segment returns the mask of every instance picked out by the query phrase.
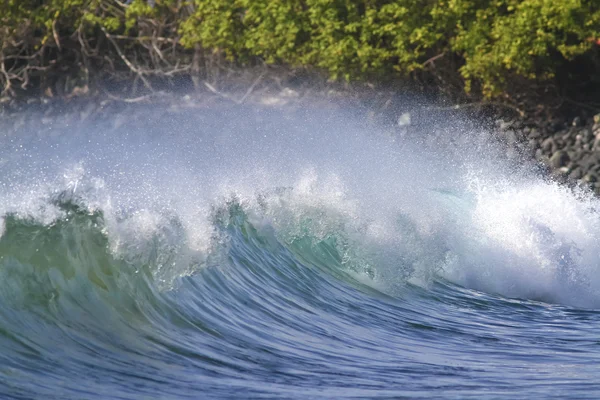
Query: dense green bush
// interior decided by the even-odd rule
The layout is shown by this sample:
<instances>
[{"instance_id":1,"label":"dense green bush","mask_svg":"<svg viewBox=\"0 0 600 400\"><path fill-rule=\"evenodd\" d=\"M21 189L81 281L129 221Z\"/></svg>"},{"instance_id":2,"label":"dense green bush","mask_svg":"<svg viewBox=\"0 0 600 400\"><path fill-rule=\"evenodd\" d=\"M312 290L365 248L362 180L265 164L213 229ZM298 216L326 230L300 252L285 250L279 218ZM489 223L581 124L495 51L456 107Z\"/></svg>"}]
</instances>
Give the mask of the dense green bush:
<instances>
[{"instance_id":1,"label":"dense green bush","mask_svg":"<svg viewBox=\"0 0 600 400\"><path fill-rule=\"evenodd\" d=\"M460 19L461 26L453 39L451 50L461 55L466 60L461 72L468 82L473 79L481 81L486 94L497 94L504 89L507 78L513 74L532 79L545 79L552 78L563 63L576 57L588 53L589 57L597 57L598 41L600 37L600 3L596 0L526 0L522 1L510 0L492 0L479 7L470 6L469 18Z\"/></svg>"},{"instance_id":2,"label":"dense green bush","mask_svg":"<svg viewBox=\"0 0 600 400\"><path fill-rule=\"evenodd\" d=\"M197 43L222 50L231 57L260 56L268 62L281 62L296 65L310 65L325 68L334 76L350 78L396 72L404 74L429 66L433 57L459 55L465 62L460 70L469 91L473 80L480 82L484 93L489 96L497 95L504 89L507 79L514 75L532 79L551 79L559 65L580 55L596 53L600 34L600 2L593 0L438 0L431 1L415 0L233 0L216 2L195 0L196 11L182 23L182 44L189 46Z\"/></svg>"},{"instance_id":3,"label":"dense green bush","mask_svg":"<svg viewBox=\"0 0 600 400\"><path fill-rule=\"evenodd\" d=\"M325 70L334 78L350 79L392 79L422 70L449 69L463 80L463 89L496 98L506 92L514 79L549 82L574 60L585 60L586 64L599 67L600 23L600 1L596 0L156 0L151 5L145 0L135 0L127 4L117 0L8 0L0 3L0 80L5 92L12 90L16 84L28 85L34 76L43 77L46 68L55 68L66 60L91 67L126 71L144 77L171 66L170 75L199 73L197 52L204 57L222 57L242 65L262 60L267 63L313 67Z\"/></svg>"}]
</instances>

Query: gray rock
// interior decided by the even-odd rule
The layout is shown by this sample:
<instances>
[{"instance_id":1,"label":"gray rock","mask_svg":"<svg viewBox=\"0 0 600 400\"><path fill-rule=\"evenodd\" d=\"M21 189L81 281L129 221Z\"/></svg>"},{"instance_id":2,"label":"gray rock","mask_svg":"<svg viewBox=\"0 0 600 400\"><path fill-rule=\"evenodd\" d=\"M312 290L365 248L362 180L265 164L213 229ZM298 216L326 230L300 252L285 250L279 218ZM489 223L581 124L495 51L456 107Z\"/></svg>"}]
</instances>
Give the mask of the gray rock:
<instances>
[{"instance_id":1,"label":"gray rock","mask_svg":"<svg viewBox=\"0 0 600 400\"><path fill-rule=\"evenodd\" d=\"M514 121L497 120L496 123L496 124L499 128L500 131L504 131L509 129L514 123Z\"/></svg>"},{"instance_id":2,"label":"gray rock","mask_svg":"<svg viewBox=\"0 0 600 400\"><path fill-rule=\"evenodd\" d=\"M516 133L515 132L515 131L509 129L504 132L504 134L507 144L512 145L513 145L518 142L518 138Z\"/></svg>"},{"instance_id":3,"label":"gray rock","mask_svg":"<svg viewBox=\"0 0 600 400\"><path fill-rule=\"evenodd\" d=\"M595 136L591 128L587 127L578 132L584 142L586 143L593 142L593 141L595 138Z\"/></svg>"},{"instance_id":4,"label":"gray rock","mask_svg":"<svg viewBox=\"0 0 600 400\"><path fill-rule=\"evenodd\" d=\"M599 160L600 155L596 152L591 152L589 153L584 153L584 154L578 162L579 165L585 173L586 172L595 169L596 167L600 167Z\"/></svg>"},{"instance_id":5,"label":"gray rock","mask_svg":"<svg viewBox=\"0 0 600 400\"><path fill-rule=\"evenodd\" d=\"M535 128L532 128L527 135L530 139L537 139L541 138L541 134L539 130Z\"/></svg>"},{"instance_id":6,"label":"gray rock","mask_svg":"<svg viewBox=\"0 0 600 400\"><path fill-rule=\"evenodd\" d=\"M556 138L554 141L555 146L552 152L553 153L559 150L560 150L564 149L566 145L565 141L560 138Z\"/></svg>"},{"instance_id":7,"label":"gray rock","mask_svg":"<svg viewBox=\"0 0 600 400\"><path fill-rule=\"evenodd\" d=\"M571 151L573 152L569 153L570 158L573 162L577 162L583 159L587 156L589 156L589 152L583 151Z\"/></svg>"},{"instance_id":8,"label":"gray rock","mask_svg":"<svg viewBox=\"0 0 600 400\"><path fill-rule=\"evenodd\" d=\"M554 152L553 150L556 146L555 147L554 139L550 137L550 138L545 139L541 144L541 148L544 154L549 154Z\"/></svg>"},{"instance_id":9,"label":"gray rock","mask_svg":"<svg viewBox=\"0 0 600 400\"><path fill-rule=\"evenodd\" d=\"M529 148L533 149L537 149L539 146L539 145L538 141L534 140L535 139L530 139L528 142Z\"/></svg>"},{"instance_id":10,"label":"gray rock","mask_svg":"<svg viewBox=\"0 0 600 400\"><path fill-rule=\"evenodd\" d=\"M596 151L600 150L600 132L599 132L595 135L595 139L592 148L592 150Z\"/></svg>"},{"instance_id":11,"label":"gray rock","mask_svg":"<svg viewBox=\"0 0 600 400\"><path fill-rule=\"evenodd\" d=\"M597 182L598 180L596 176L590 173L587 173L589 174L584 175L582 179L584 182L591 183Z\"/></svg>"},{"instance_id":12,"label":"gray rock","mask_svg":"<svg viewBox=\"0 0 600 400\"><path fill-rule=\"evenodd\" d=\"M580 167L576 167L570 172L569 177L576 180L581 179L583 176L584 175L582 170Z\"/></svg>"},{"instance_id":13,"label":"gray rock","mask_svg":"<svg viewBox=\"0 0 600 400\"><path fill-rule=\"evenodd\" d=\"M556 151L552 156L549 161L550 165L554 168L558 168L566 166L569 162L570 158L567 152L565 151Z\"/></svg>"},{"instance_id":14,"label":"gray rock","mask_svg":"<svg viewBox=\"0 0 600 400\"><path fill-rule=\"evenodd\" d=\"M560 137L564 142L568 142L571 138L575 138L577 135L577 131L573 129L570 129L565 132L564 131Z\"/></svg>"},{"instance_id":15,"label":"gray rock","mask_svg":"<svg viewBox=\"0 0 600 400\"><path fill-rule=\"evenodd\" d=\"M545 157L544 153L541 148L538 148L535 152L535 158L540 161L544 159Z\"/></svg>"}]
</instances>

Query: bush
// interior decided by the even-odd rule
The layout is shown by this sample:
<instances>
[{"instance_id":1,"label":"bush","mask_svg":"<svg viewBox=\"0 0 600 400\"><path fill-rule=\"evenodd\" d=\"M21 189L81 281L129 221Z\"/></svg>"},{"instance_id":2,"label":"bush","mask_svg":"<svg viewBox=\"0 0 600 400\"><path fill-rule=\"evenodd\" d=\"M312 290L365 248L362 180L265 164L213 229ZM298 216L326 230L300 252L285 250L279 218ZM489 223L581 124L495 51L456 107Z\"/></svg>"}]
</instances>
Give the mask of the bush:
<instances>
[{"instance_id":1,"label":"bush","mask_svg":"<svg viewBox=\"0 0 600 400\"><path fill-rule=\"evenodd\" d=\"M600 3L595 0L563 0L559 1L541 0L497 0L487 2L486 6L470 11L473 16L461 22L461 26L453 40L452 50L461 55L466 62L460 71L467 81L467 90L472 79L482 83L484 93L489 96L498 95L505 89L508 78L513 74L533 80L546 80L554 77L561 64L587 53L589 57L597 57L597 42L600 38Z\"/></svg>"},{"instance_id":2,"label":"bush","mask_svg":"<svg viewBox=\"0 0 600 400\"><path fill-rule=\"evenodd\" d=\"M26 88L34 76L42 83L45 68L56 69L61 62L69 62L98 70L124 71L141 78L152 74L170 76L202 72L197 59L221 56L242 66L260 60L267 63L323 69L334 79L394 79L422 71L432 73L442 70L461 78L466 92L491 98L504 97L514 81L550 82L560 74L569 74L575 61L599 67L600 3L596 0L216 0L155 0L150 4L144 0L133 0L129 5L117 0L10 0L0 3L0 80L5 92L12 91L17 83Z\"/></svg>"}]
</instances>

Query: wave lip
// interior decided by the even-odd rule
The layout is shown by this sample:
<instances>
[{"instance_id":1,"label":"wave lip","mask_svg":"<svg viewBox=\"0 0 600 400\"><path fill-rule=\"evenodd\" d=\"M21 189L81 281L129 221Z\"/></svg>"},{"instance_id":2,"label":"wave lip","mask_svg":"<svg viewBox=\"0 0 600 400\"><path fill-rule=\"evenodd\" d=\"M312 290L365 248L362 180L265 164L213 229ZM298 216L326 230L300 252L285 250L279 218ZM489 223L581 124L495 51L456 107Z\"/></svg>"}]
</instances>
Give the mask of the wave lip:
<instances>
[{"instance_id":1,"label":"wave lip","mask_svg":"<svg viewBox=\"0 0 600 400\"><path fill-rule=\"evenodd\" d=\"M390 196L399 194L393 186L390 194L380 186L377 193L363 192L345 174L319 173L313 168L301 171L285 185L272 187L273 179L263 171L257 172L263 187L230 181L221 184L207 196L167 200L141 207L137 202L116 197L104 178L92 176L79 163L49 184L37 185L21 200L9 193L2 218L3 238L15 220L39 226L34 234L47 233L74 218L97 218L86 222L104 235L108 254L137 270L148 268L156 284L164 288L172 287L182 276L191 275L220 257L226 257L229 233L223 226L236 208L251 226L269 242L284 246L298 258L331 271L340 271L392 296L400 295L407 283L428 286L439 277L464 286L509 297L541 300L587 308L597 308L600 300L597 262L599 225L596 199L583 192L574 192L550 182L528 178L496 180L467 171L453 189L417 188L390 204Z\"/></svg>"}]
</instances>

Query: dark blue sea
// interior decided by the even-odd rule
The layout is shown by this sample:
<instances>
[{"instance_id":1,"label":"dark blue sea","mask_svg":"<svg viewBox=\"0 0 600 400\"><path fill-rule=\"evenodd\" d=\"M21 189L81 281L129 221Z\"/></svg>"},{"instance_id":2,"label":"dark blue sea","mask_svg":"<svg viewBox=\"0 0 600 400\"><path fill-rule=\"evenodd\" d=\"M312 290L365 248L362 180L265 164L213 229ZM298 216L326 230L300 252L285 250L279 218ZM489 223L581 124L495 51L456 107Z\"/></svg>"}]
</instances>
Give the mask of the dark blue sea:
<instances>
[{"instance_id":1,"label":"dark blue sea","mask_svg":"<svg viewBox=\"0 0 600 400\"><path fill-rule=\"evenodd\" d=\"M258 106L169 110L149 107L123 116L108 115L73 124L32 112L19 129L0 131L0 399L129 399L296 398L593 399L600 398L600 202L586 191L560 186L517 155L507 156L504 145L481 125L444 122L402 130L367 123L358 112L322 108L290 110Z\"/></svg>"}]
</instances>

